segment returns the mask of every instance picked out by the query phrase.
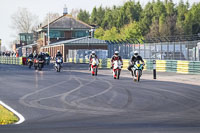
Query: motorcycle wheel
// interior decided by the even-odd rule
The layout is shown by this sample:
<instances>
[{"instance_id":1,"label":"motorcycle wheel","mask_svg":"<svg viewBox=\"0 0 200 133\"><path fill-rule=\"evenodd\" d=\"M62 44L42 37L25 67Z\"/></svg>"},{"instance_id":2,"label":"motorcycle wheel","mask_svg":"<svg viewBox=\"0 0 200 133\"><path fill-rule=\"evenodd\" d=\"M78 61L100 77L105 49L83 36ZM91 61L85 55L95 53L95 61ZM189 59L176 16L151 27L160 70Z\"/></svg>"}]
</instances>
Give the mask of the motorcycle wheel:
<instances>
[{"instance_id":1,"label":"motorcycle wheel","mask_svg":"<svg viewBox=\"0 0 200 133\"><path fill-rule=\"evenodd\" d=\"M94 76L94 68L91 67L91 75Z\"/></svg>"},{"instance_id":2,"label":"motorcycle wheel","mask_svg":"<svg viewBox=\"0 0 200 133\"><path fill-rule=\"evenodd\" d=\"M117 79L119 79L120 75L120 70L118 70L117 73Z\"/></svg>"},{"instance_id":3,"label":"motorcycle wheel","mask_svg":"<svg viewBox=\"0 0 200 133\"><path fill-rule=\"evenodd\" d=\"M42 69L42 64L41 65L40 63L38 68L40 72Z\"/></svg>"},{"instance_id":4,"label":"motorcycle wheel","mask_svg":"<svg viewBox=\"0 0 200 133\"><path fill-rule=\"evenodd\" d=\"M137 81L139 82L140 81L141 71L139 70L136 71Z\"/></svg>"},{"instance_id":5,"label":"motorcycle wheel","mask_svg":"<svg viewBox=\"0 0 200 133\"><path fill-rule=\"evenodd\" d=\"M37 70L37 67L35 65L35 70Z\"/></svg>"},{"instance_id":6,"label":"motorcycle wheel","mask_svg":"<svg viewBox=\"0 0 200 133\"><path fill-rule=\"evenodd\" d=\"M95 72L96 77L97 75L97 73L98 71L96 67Z\"/></svg>"},{"instance_id":7,"label":"motorcycle wheel","mask_svg":"<svg viewBox=\"0 0 200 133\"><path fill-rule=\"evenodd\" d=\"M30 62L28 63L29 69L31 69L31 63Z\"/></svg>"},{"instance_id":8,"label":"motorcycle wheel","mask_svg":"<svg viewBox=\"0 0 200 133\"><path fill-rule=\"evenodd\" d=\"M58 65L57 68L57 72L60 72L60 65Z\"/></svg>"}]
</instances>

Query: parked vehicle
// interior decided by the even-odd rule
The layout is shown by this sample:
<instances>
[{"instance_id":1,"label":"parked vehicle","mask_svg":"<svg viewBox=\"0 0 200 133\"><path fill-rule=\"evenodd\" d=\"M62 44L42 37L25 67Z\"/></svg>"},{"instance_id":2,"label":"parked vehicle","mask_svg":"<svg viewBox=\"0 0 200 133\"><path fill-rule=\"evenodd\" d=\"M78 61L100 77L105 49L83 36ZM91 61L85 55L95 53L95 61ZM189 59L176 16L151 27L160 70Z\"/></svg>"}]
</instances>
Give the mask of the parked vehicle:
<instances>
[{"instance_id":1,"label":"parked vehicle","mask_svg":"<svg viewBox=\"0 0 200 133\"><path fill-rule=\"evenodd\" d=\"M94 75L97 76L98 68L99 63L98 59L93 58L91 61L91 73L93 77Z\"/></svg>"},{"instance_id":2,"label":"parked vehicle","mask_svg":"<svg viewBox=\"0 0 200 133\"><path fill-rule=\"evenodd\" d=\"M62 57L56 57L55 68L57 72L61 72L60 71L62 67L63 59Z\"/></svg>"},{"instance_id":3,"label":"parked vehicle","mask_svg":"<svg viewBox=\"0 0 200 133\"><path fill-rule=\"evenodd\" d=\"M114 66L113 64L113 75L114 79L119 79L122 67L122 62L119 60L117 60L113 62Z\"/></svg>"}]
</instances>

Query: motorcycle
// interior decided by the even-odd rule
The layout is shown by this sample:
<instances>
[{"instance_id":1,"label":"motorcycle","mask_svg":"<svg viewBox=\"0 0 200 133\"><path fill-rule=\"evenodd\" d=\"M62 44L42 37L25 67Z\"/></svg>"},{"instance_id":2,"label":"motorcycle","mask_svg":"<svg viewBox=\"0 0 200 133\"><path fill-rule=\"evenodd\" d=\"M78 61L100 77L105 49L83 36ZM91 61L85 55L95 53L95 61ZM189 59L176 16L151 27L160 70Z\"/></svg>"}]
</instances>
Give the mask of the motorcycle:
<instances>
[{"instance_id":1,"label":"motorcycle","mask_svg":"<svg viewBox=\"0 0 200 133\"><path fill-rule=\"evenodd\" d=\"M122 62L118 60L117 60L113 62L113 75L114 79L119 79L122 67Z\"/></svg>"},{"instance_id":2,"label":"motorcycle","mask_svg":"<svg viewBox=\"0 0 200 133\"><path fill-rule=\"evenodd\" d=\"M98 59L93 58L91 62L91 73L93 77L94 75L97 76L98 68L99 63Z\"/></svg>"},{"instance_id":3,"label":"motorcycle","mask_svg":"<svg viewBox=\"0 0 200 133\"><path fill-rule=\"evenodd\" d=\"M144 65L137 62L134 66L133 68L132 66L132 70L134 73L133 80L139 82L142 74L143 67Z\"/></svg>"},{"instance_id":4,"label":"motorcycle","mask_svg":"<svg viewBox=\"0 0 200 133\"><path fill-rule=\"evenodd\" d=\"M44 61L42 58L38 58L34 59L34 65L36 71L37 69L41 71L43 67Z\"/></svg>"},{"instance_id":5,"label":"motorcycle","mask_svg":"<svg viewBox=\"0 0 200 133\"><path fill-rule=\"evenodd\" d=\"M34 67L36 71L38 66L39 61L38 58L35 58L34 61Z\"/></svg>"},{"instance_id":6,"label":"motorcycle","mask_svg":"<svg viewBox=\"0 0 200 133\"><path fill-rule=\"evenodd\" d=\"M28 66L31 70L31 66L33 65L33 59L32 58L28 58L27 62L28 60Z\"/></svg>"},{"instance_id":7,"label":"motorcycle","mask_svg":"<svg viewBox=\"0 0 200 133\"><path fill-rule=\"evenodd\" d=\"M38 65L38 70L40 70L41 71L43 67L44 63L44 60L41 58L37 59L39 60Z\"/></svg>"},{"instance_id":8,"label":"motorcycle","mask_svg":"<svg viewBox=\"0 0 200 133\"><path fill-rule=\"evenodd\" d=\"M45 58L45 65L49 65L50 63L50 58L51 57L47 56Z\"/></svg>"},{"instance_id":9,"label":"motorcycle","mask_svg":"<svg viewBox=\"0 0 200 133\"><path fill-rule=\"evenodd\" d=\"M56 59L55 68L57 72L60 72L62 66L63 60L63 58L61 57L57 57Z\"/></svg>"}]
</instances>

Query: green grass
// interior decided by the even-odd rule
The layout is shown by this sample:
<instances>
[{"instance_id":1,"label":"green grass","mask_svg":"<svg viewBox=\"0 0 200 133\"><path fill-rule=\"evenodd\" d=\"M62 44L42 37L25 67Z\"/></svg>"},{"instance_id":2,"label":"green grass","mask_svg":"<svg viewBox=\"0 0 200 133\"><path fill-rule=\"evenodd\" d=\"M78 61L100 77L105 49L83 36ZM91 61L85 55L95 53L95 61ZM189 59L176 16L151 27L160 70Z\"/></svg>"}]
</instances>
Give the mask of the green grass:
<instances>
[{"instance_id":1,"label":"green grass","mask_svg":"<svg viewBox=\"0 0 200 133\"><path fill-rule=\"evenodd\" d=\"M11 112L5 108L1 105L0 106L0 125L5 125L12 124L18 121L18 117L16 116Z\"/></svg>"}]
</instances>

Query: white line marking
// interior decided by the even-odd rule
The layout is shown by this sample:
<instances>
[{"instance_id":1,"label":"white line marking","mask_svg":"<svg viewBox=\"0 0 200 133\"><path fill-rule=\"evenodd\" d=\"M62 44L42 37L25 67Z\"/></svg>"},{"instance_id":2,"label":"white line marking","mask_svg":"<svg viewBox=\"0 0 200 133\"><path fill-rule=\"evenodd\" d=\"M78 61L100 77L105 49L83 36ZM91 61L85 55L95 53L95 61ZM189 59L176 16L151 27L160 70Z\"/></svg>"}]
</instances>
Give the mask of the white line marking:
<instances>
[{"instance_id":1,"label":"white line marking","mask_svg":"<svg viewBox=\"0 0 200 133\"><path fill-rule=\"evenodd\" d=\"M19 121L13 124L20 124L24 122L25 120L25 118L19 113L13 109L12 108L1 101L0 100L0 104L6 108L10 111L14 113L19 119Z\"/></svg>"}]
</instances>

